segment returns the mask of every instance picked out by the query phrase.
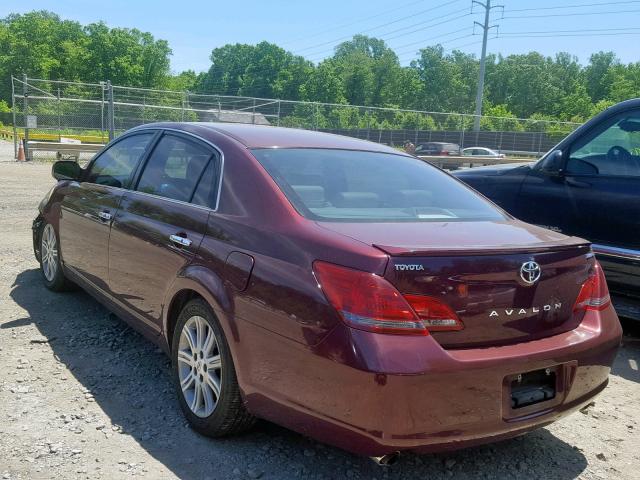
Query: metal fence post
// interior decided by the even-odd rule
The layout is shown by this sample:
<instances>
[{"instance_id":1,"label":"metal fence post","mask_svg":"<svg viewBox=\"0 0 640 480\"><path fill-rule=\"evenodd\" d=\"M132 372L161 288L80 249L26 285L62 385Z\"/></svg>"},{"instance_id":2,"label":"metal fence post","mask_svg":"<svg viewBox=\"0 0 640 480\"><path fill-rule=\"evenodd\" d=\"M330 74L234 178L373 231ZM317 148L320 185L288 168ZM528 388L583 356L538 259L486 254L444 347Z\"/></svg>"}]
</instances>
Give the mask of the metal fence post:
<instances>
[{"instance_id":1,"label":"metal fence post","mask_svg":"<svg viewBox=\"0 0 640 480\"><path fill-rule=\"evenodd\" d=\"M112 141L115 137L114 107L114 102L113 87L110 80L107 80L108 102L108 113L107 111L108 119L109 141Z\"/></svg>"},{"instance_id":2,"label":"metal fence post","mask_svg":"<svg viewBox=\"0 0 640 480\"><path fill-rule=\"evenodd\" d=\"M182 102L181 115L181 121L184 122L185 118L185 105L186 105L189 93L190 92L186 91L183 94Z\"/></svg>"},{"instance_id":3,"label":"metal fence post","mask_svg":"<svg viewBox=\"0 0 640 480\"><path fill-rule=\"evenodd\" d=\"M254 97L253 101L252 114L252 124L255 124L255 118L256 100Z\"/></svg>"},{"instance_id":4,"label":"metal fence post","mask_svg":"<svg viewBox=\"0 0 640 480\"><path fill-rule=\"evenodd\" d=\"M17 136L16 115L15 89L14 78L12 74L11 80L12 94L12 109L13 129L14 151L14 158L17 159L18 153L18 140Z\"/></svg>"},{"instance_id":5,"label":"metal fence post","mask_svg":"<svg viewBox=\"0 0 640 480\"><path fill-rule=\"evenodd\" d=\"M60 88L58 88L57 91L57 110L58 116L57 114L58 120L58 132L59 140L57 141L61 142L62 135L61 132L61 99Z\"/></svg>"},{"instance_id":6,"label":"metal fence post","mask_svg":"<svg viewBox=\"0 0 640 480\"><path fill-rule=\"evenodd\" d=\"M281 100L278 100L277 103L277 126L280 126L280 122L281 106Z\"/></svg>"},{"instance_id":7,"label":"metal fence post","mask_svg":"<svg viewBox=\"0 0 640 480\"><path fill-rule=\"evenodd\" d=\"M465 140L464 125L464 118L461 114L460 119L460 145L461 149L464 149L465 147L465 143L464 145Z\"/></svg>"},{"instance_id":8,"label":"metal fence post","mask_svg":"<svg viewBox=\"0 0 640 480\"><path fill-rule=\"evenodd\" d=\"M146 93L147 92L143 93L143 101L142 108L141 123L144 124L145 122L146 101Z\"/></svg>"},{"instance_id":9,"label":"metal fence post","mask_svg":"<svg viewBox=\"0 0 640 480\"><path fill-rule=\"evenodd\" d=\"M28 148L29 135L28 116L28 92L27 75L23 74L23 105L24 113L23 111L24 125L24 143L23 147L24 149L25 157L28 161L30 158Z\"/></svg>"},{"instance_id":10,"label":"metal fence post","mask_svg":"<svg viewBox=\"0 0 640 480\"><path fill-rule=\"evenodd\" d=\"M542 155L541 154L542 146L542 141L544 133L542 132L539 133L538 151L538 156Z\"/></svg>"},{"instance_id":11,"label":"metal fence post","mask_svg":"<svg viewBox=\"0 0 640 480\"><path fill-rule=\"evenodd\" d=\"M104 142L104 130L105 132L104 123L104 106L105 100L104 96L105 86L105 82L101 80L100 84L101 88L101 129L100 127L101 135L101 141Z\"/></svg>"}]
</instances>

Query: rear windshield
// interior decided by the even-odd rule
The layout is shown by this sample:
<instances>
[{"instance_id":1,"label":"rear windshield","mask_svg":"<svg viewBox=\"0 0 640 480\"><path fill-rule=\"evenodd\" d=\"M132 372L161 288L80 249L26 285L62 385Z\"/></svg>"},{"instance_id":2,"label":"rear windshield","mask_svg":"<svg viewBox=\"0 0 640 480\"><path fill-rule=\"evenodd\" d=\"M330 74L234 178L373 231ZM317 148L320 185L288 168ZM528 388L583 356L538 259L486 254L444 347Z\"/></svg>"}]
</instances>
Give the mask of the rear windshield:
<instances>
[{"instance_id":1,"label":"rear windshield","mask_svg":"<svg viewBox=\"0 0 640 480\"><path fill-rule=\"evenodd\" d=\"M252 153L270 174L297 210L303 215L316 220L377 222L394 221L453 221L476 220L505 220L503 214L484 199L448 175L423 161L409 157L387 153L324 149L253 149Z\"/></svg>"}]
</instances>

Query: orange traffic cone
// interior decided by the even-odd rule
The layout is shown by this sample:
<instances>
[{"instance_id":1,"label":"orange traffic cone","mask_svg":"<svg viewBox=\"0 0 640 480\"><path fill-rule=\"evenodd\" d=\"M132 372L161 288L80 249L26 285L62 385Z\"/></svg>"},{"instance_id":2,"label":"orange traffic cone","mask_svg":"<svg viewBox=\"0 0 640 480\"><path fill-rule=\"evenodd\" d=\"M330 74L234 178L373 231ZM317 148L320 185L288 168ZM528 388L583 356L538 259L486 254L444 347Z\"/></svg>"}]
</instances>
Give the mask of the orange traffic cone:
<instances>
[{"instance_id":1,"label":"orange traffic cone","mask_svg":"<svg viewBox=\"0 0 640 480\"><path fill-rule=\"evenodd\" d=\"M20 139L19 147L18 149L17 160L20 161L26 161L24 149L23 145L23 141L24 140Z\"/></svg>"}]
</instances>

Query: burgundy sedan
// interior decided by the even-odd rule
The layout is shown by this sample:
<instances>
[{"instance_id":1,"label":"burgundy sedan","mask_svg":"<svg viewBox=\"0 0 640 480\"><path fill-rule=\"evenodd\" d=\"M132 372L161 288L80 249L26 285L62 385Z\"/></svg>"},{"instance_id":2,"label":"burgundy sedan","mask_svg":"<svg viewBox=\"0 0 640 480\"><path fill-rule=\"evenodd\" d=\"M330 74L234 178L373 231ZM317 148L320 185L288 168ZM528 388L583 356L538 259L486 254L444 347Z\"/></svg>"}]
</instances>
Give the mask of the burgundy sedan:
<instances>
[{"instance_id":1,"label":"burgundy sedan","mask_svg":"<svg viewBox=\"0 0 640 480\"><path fill-rule=\"evenodd\" d=\"M431 165L389 147L349 138L301 130L236 124L160 123L136 127L112 142L83 169L73 162L57 162L52 171L58 182L41 203L33 228L35 250L47 288L58 291L76 283L170 354L179 401L186 418L197 431L213 437L240 433L260 417L358 454L380 457L404 450L423 452L457 448L515 436L548 424L582 407L605 388L622 331L610 301L605 279L588 242L517 221L464 184Z\"/></svg>"}]
</instances>

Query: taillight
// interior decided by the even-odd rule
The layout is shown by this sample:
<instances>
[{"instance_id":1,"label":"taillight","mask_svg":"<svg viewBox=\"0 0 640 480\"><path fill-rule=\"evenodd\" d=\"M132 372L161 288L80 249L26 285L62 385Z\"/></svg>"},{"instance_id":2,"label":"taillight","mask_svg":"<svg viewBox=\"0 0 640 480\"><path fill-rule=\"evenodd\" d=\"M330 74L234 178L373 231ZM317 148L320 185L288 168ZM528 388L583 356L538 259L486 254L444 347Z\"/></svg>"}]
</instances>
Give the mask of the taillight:
<instances>
[{"instance_id":1,"label":"taillight","mask_svg":"<svg viewBox=\"0 0 640 480\"><path fill-rule=\"evenodd\" d=\"M427 325L432 325L437 329L444 329L452 315L456 318L454 313L445 305L430 297L410 296L404 297L385 279L377 275L324 262L316 261L314 265L314 271L322 289L331 305L335 308L345 323L354 328L378 333L420 335L428 335ZM427 303L420 303L417 298L427 299ZM434 320L429 324L427 320ZM422 309L419 313L416 308Z\"/></svg>"},{"instance_id":2,"label":"taillight","mask_svg":"<svg viewBox=\"0 0 640 480\"><path fill-rule=\"evenodd\" d=\"M465 327L454 311L449 306L435 298L421 295L405 295L404 297L411 306L425 326L430 331L454 331L461 330Z\"/></svg>"},{"instance_id":3,"label":"taillight","mask_svg":"<svg viewBox=\"0 0 640 480\"><path fill-rule=\"evenodd\" d=\"M610 297L603 270L596 260L593 271L587 280L582 286L574 307L574 312L584 310L594 310L599 311L608 307L611 302Z\"/></svg>"}]
</instances>

